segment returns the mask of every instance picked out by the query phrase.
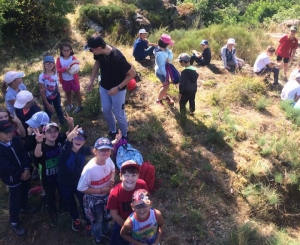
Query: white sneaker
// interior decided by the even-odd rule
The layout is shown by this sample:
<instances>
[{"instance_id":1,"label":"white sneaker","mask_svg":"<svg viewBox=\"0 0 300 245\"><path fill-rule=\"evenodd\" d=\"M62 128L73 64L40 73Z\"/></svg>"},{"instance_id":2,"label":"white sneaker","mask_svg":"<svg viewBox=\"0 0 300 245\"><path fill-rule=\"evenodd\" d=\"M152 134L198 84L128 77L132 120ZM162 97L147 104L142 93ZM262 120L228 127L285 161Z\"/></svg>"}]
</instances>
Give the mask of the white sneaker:
<instances>
[{"instance_id":1,"label":"white sneaker","mask_svg":"<svg viewBox=\"0 0 300 245\"><path fill-rule=\"evenodd\" d=\"M73 107L72 103L71 105L67 105L65 111L68 112L69 112Z\"/></svg>"}]
</instances>

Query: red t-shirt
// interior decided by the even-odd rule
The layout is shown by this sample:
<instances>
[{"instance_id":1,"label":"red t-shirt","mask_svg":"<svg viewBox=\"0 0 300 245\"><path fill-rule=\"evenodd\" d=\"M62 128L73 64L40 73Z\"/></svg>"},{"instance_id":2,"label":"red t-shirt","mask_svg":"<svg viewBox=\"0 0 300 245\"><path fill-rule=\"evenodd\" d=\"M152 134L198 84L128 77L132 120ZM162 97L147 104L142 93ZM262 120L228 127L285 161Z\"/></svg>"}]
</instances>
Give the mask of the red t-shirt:
<instances>
[{"instance_id":1,"label":"red t-shirt","mask_svg":"<svg viewBox=\"0 0 300 245\"><path fill-rule=\"evenodd\" d=\"M134 192L135 191L139 189L146 189L148 192L148 188L144 180L138 179L135 187L133 190L129 191L124 190L121 184L123 183L121 183L117 184L111 191L109 196L107 205L107 209L114 210L118 210L118 214L125 220L127 219L129 215L133 212L130 205L132 201L132 196Z\"/></svg>"},{"instance_id":2,"label":"red t-shirt","mask_svg":"<svg viewBox=\"0 0 300 245\"><path fill-rule=\"evenodd\" d=\"M284 35L279 41L280 44L279 45L276 51L276 54L284 58L290 58L292 50L298 48L298 42L297 38L291 39L288 38L288 35Z\"/></svg>"}]
</instances>

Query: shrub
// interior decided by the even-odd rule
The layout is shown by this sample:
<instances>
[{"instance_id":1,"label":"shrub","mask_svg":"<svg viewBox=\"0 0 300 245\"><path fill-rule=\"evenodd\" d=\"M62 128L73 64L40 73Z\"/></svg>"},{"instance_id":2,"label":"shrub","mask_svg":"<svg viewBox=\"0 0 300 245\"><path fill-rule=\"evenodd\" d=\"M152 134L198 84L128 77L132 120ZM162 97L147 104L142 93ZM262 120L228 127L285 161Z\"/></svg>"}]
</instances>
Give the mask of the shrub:
<instances>
[{"instance_id":1,"label":"shrub","mask_svg":"<svg viewBox=\"0 0 300 245\"><path fill-rule=\"evenodd\" d=\"M270 101L264 96L262 96L255 104L255 108L260 111L264 111L266 108L270 103Z\"/></svg>"}]
</instances>

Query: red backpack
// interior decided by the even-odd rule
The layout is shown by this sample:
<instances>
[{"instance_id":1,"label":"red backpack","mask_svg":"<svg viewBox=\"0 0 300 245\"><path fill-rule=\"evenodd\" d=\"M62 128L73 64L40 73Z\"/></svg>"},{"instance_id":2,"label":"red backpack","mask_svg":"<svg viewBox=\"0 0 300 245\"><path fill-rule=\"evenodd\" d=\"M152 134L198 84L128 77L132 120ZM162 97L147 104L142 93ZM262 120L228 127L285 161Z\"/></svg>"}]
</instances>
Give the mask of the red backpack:
<instances>
[{"instance_id":1,"label":"red backpack","mask_svg":"<svg viewBox=\"0 0 300 245\"><path fill-rule=\"evenodd\" d=\"M145 181L148 188L150 192L152 192L156 191L158 187L156 184L156 173L155 166L150 163L152 162L146 161L140 166L139 177L139 178Z\"/></svg>"}]
</instances>

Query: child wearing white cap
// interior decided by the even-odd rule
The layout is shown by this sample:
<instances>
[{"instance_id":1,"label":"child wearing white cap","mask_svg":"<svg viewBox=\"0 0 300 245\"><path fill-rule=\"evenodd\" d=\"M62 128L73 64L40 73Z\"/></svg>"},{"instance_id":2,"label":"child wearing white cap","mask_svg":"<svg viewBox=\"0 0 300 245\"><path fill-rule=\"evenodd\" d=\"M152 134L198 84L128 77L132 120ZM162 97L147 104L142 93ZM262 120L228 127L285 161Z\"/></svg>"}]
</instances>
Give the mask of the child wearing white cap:
<instances>
[{"instance_id":1,"label":"child wearing white cap","mask_svg":"<svg viewBox=\"0 0 300 245\"><path fill-rule=\"evenodd\" d=\"M14 103L16 99L17 93L28 88L23 84L22 79L25 75L24 72L20 71L21 72L15 71L10 71L6 73L4 77L4 81L1 89L3 94L5 94L5 103L6 107L10 113L12 115L16 114L15 113Z\"/></svg>"},{"instance_id":2,"label":"child wearing white cap","mask_svg":"<svg viewBox=\"0 0 300 245\"><path fill-rule=\"evenodd\" d=\"M234 38L229 38L226 45L222 47L221 52L221 58L225 69L230 70L233 66L235 69L239 69L244 65L244 61L241 59L236 57L236 51L235 47L236 43Z\"/></svg>"},{"instance_id":3,"label":"child wearing white cap","mask_svg":"<svg viewBox=\"0 0 300 245\"><path fill-rule=\"evenodd\" d=\"M146 39L147 33L145 29L140 29L138 34L138 38L135 40L133 48L133 56L134 56L136 61L141 61L145 59L148 56L152 57L154 49L157 44L155 43L151 43Z\"/></svg>"}]
</instances>

